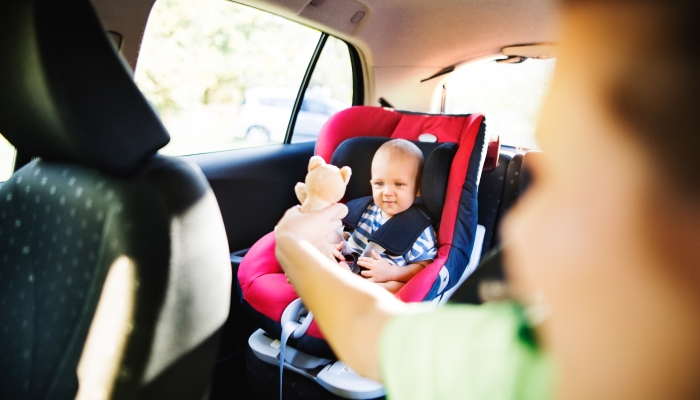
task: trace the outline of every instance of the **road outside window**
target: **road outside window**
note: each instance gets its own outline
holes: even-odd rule
[[[292,139],[292,143],[315,141],[322,126],[333,114],[351,106],[353,94],[353,80],[349,49],[346,43],[333,37],[329,37],[324,47],[308,86],[296,123]]]
[[[321,34],[317,31],[265,12],[223,0],[158,0],[153,7],[145,33],[135,74],[136,83],[159,113],[171,136],[171,142],[160,151],[164,155],[180,155],[202,153],[272,143],[283,142],[294,101],[305,72]]]
[[[499,135],[503,144],[524,149],[538,149],[535,133],[544,99],[549,90],[555,67],[555,59],[540,60],[530,59],[522,63],[512,64],[491,62],[466,66],[452,73],[446,82],[446,93],[445,112],[449,114],[459,114],[477,112],[485,113],[487,118],[487,133],[493,137]],[[435,95],[434,109],[439,109],[440,94]]]
[[[9,143],[1,134],[0,136],[0,182],[4,182],[10,178],[13,172],[15,154],[15,150],[14,146]]]

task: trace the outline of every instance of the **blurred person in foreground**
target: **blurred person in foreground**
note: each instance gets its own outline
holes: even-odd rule
[[[517,301],[486,304],[482,306],[451,305],[430,311],[423,305],[405,304],[378,287],[337,268],[316,249],[328,246],[322,239],[339,226],[346,207],[337,204],[315,214],[302,215],[295,208],[288,211],[277,228],[277,256],[295,288],[312,312],[336,354],[360,374],[383,381],[391,399],[466,398],[518,398],[645,399],[700,398],[700,263],[700,179],[695,160],[700,144],[700,134],[695,117],[700,95],[698,5],[690,1],[668,0],[564,0],[562,4],[562,31],[555,76],[537,137],[544,153],[533,167],[534,184],[503,224],[507,275]],[[523,310],[550,310],[535,320],[526,318]]]

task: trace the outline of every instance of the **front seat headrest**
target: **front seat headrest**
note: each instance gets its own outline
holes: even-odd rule
[[[133,82],[132,75],[112,44],[88,0],[3,0],[0,4],[0,52],[2,59],[0,66],[0,132],[22,152],[51,160],[73,162],[118,175],[126,175],[132,173],[169,141],[169,135],[155,112]]]

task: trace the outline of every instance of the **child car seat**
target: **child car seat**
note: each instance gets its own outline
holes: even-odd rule
[[[333,116],[321,130],[315,152],[332,164],[353,167],[353,177],[348,185],[345,201],[372,194],[369,186],[371,160],[375,151],[384,141],[395,138],[427,140],[438,143],[416,142],[427,157],[421,187],[426,208],[436,219],[438,254],[434,261],[405,285],[396,295],[403,301],[431,301],[437,303],[444,301],[458,284],[476,265],[481,252],[481,243],[477,236],[477,187],[487,150],[484,118],[481,114],[461,115],[432,115],[400,112],[372,107],[352,107]],[[248,252],[241,263],[238,274],[239,293],[242,305],[264,331],[255,332],[248,341],[257,357],[271,363],[276,363],[280,352],[275,341],[282,337],[283,318],[298,323],[302,306],[297,302],[288,307],[298,296],[287,282],[274,254],[274,234],[270,233],[259,240]],[[333,370],[348,370],[328,363],[335,358],[315,323],[305,319],[305,335],[292,335],[285,359],[288,363],[287,367],[308,376],[308,370],[328,364],[320,373],[312,377],[322,383],[318,376]],[[439,152],[433,153],[440,143],[457,143],[454,161],[445,163]],[[345,397],[358,398],[376,397],[381,391],[369,391],[363,394],[330,388],[325,381],[324,387]],[[353,379],[353,384],[358,385],[357,379]]]

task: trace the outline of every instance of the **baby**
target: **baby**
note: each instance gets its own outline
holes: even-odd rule
[[[381,227],[387,220],[411,207],[416,197],[420,195],[419,188],[420,176],[424,162],[422,153],[416,145],[404,139],[396,139],[384,143],[375,153],[371,168],[373,201],[363,214],[356,229],[348,238],[346,244],[348,249],[353,253],[362,254],[368,244],[367,237]],[[375,250],[371,250],[371,257],[359,257],[357,264],[365,269],[360,274],[371,281],[379,284],[394,294],[434,259],[437,253],[435,230],[430,226],[424,230],[407,254],[399,255],[378,254]],[[343,247],[342,241],[334,254],[346,268],[345,258],[340,252]]]

